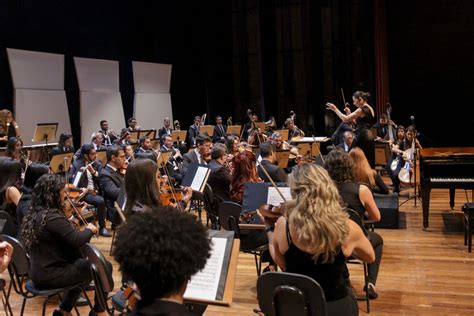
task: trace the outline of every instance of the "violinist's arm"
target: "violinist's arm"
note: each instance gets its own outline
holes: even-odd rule
[[[364,234],[361,229],[356,223],[351,220],[346,220],[349,227],[349,234],[348,236],[342,245],[342,251],[346,257],[353,256],[365,262],[372,263],[375,259],[375,255],[374,250],[370,242]]]
[[[47,215],[48,217],[46,222],[47,224],[47,228],[68,244],[74,247],[80,247],[89,242],[94,233],[89,227],[81,231],[73,227],[65,217],[59,214],[51,214],[51,213]]]
[[[288,244],[286,240],[286,219],[282,216],[276,221],[274,232],[267,232],[269,243],[269,247],[270,253],[273,259],[278,266],[284,271],[286,267],[286,263],[285,260],[284,255],[288,250]]]
[[[373,195],[369,188],[365,185],[360,185],[359,192],[359,197],[361,202],[364,206],[368,214],[370,219],[377,222],[380,221],[381,217],[380,211],[377,206],[373,197]]]

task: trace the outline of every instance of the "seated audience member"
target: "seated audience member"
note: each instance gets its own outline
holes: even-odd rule
[[[257,169],[259,177],[266,182],[270,182],[266,174],[263,169],[263,167],[274,182],[287,182],[287,175],[283,169],[276,165],[276,147],[269,142],[264,142],[259,145],[260,153],[262,160],[260,164]]]
[[[77,229],[69,222],[64,213],[62,204],[65,199],[65,185],[64,178],[56,174],[44,174],[38,181],[33,190],[31,209],[24,218],[21,234],[23,243],[30,257],[31,262],[29,275],[37,288],[46,290],[70,286],[81,282],[84,286],[89,285],[92,279],[90,262],[82,256],[81,249],[98,231],[97,227],[90,223],[82,230]],[[59,310],[53,311],[53,316],[60,315],[72,315],[71,312],[81,292],[79,287],[66,291],[63,295]],[[97,304],[92,315],[107,315]],[[108,270],[112,272],[112,266],[108,262]]]
[[[301,163],[289,177],[289,182],[293,199],[286,204],[284,215],[279,218],[274,226],[267,226],[270,250],[273,259],[283,271],[306,275],[317,281],[321,286],[325,295],[327,311],[327,315],[358,315],[358,307],[356,299],[351,289],[347,287],[344,275],[346,270],[346,258],[352,256],[367,262],[374,261],[374,252],[369,242],[358,225],[350,219],[339,203],[339,195],[336,187],[326,171],[318,165],[307,163]]]
[[[380,175],[375,170],[371,168],[367,160],[363,151],[360,148],[356,147],[350,150],[349,155],[352,159],[354,163],[354,171],[355,181],[364,183],[368,185],[372,192],[380,194],[389,194],[389,189],[382,179]]]
[[[194,216],[163,207],[154,208],[149,212],[142,212],[133,216],[119,229],[115,243],[114,257],[119,264],[121,272],[135,282],[140,297],[133,315],[177,315],[188,316],[197,315],[190,312],[184,304],[183,296],[190,278],[204,267],[210,255],[210,241],[202,224],[198,222]]]
[[[356,211],[362,219],[367,211],[369,220],[380,221],[381,216],[378,208],[375,202],[371,191],[367,185],[356,182],[354,176],[354,168],[352,159],[347,153],[340,149],[337,149],[332,151],[327,155],[324,166],[336,184],[344,206],[348,207]],[[375,262],[369,265],[368,272],[368,276],[369,282],[367,290],[371,299],[374,299],[378,297],[375,287],[382,256],[383,248],[383,238],[377,233],[372,231],[368,231],[368,238],[375,252]]]

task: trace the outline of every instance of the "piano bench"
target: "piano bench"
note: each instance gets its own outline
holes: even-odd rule
[[[472,247],[472,233],[474,229],[474,203],[465,203],[462,208],[464,215],[463,225],[464,231],[464,245],[468,245],[468,251],[470,254]]]

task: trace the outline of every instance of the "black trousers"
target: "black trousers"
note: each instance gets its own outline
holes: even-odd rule
[[[96,207],[99,224],[99,229],[105,228],[106,210],[105,201],[103,197],[99,195],[96,195],[87,193],[84,198],[85,202],[92,205]]]
[[[86,287],[91,282],[92,278],[90,263],[87,259],[81,259],[76,260],[72,265],[70,265],[65,268],[61,277],[55,278],[44,283],[38,284],[34,283],[38,288],[42,288],[44,289],[66,287],[75,284],[80,283]],[[78,287],[76,287],[63,293],[62,301],[60,307],[63,311],[71,312],[82,290]],[[112,273],[112,265],[107,261],[107,269]],[[97,305],[93,307],[96,312],[103,312]],[[94,301],[97,302],[97,296],[95,296]]]

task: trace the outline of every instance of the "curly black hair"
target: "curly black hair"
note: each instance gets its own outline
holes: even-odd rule
[[[65,186],[65,182],[64,178],[57,174],[43,174],[38,180],[33,189],[31,206],[23,220],[22,225],[21,234],[25,248],[29,251],[38,243],[37,237],[35,231],[35,227],[38,213],[43,212],[41,218],[40,228],[46,226],[46,217],[48,213],[57,213],[64,214],[62,211],[62,202],[60,192]]]
[[[140,291],[141,299],[145,306],[151,304],[154,299],[177,293],[192,275],[203,269],[207,260],[210,256],[210,241],[207,236],[205,227],[191,214],[177,212],[175,208],[165,207],[158,207],[149,212],[138,213],[130,218],[118,231],[115,243],[114,257],[119,264],[123,274],[131,278],[137,285]]]
[[[330,151],[325,160],[324,167],[328,172],[330,176],[336,184],[342,183],[348,181],[354,181],[355,179],[353,168],[353,161],[349,154],[345,152],[342,148],[337,148]]]

